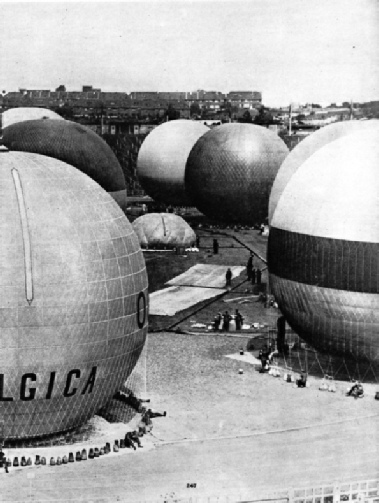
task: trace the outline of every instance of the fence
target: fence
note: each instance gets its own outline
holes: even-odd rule
[[[379,503],[379,479],[374,479],[349,482],[338,481],[328,484],[322,484],[312,487],[293,488],[263,493],[252,493],[235,491],[233,495],[215,495],[201,496],[197,495],[182,497],[172,492],[161,496],[157,499],[141,500],[128,498],[128,484],[121,486],[104,484],[104,480],[99,482],[101,489],[100,494],[95,495],[89,491],[88,498],[83,500],[95,503],[102,501],[112,501],[110,499],[102,497],[101,494],[109,489],[109,494],[120,494],[118,501],[138,503],[274,503],[341,503],[345,502],[364,503]],[[15,492],[10,493],[9,488],[2,488],[1,502],[18,502],[39,501],[38,497],[43,494],[43,501],[70,502],[81,500],[86,491],[85,480],[72,480],[70,487],[65,488],[64,499],[56,496],[56,492],[52,492],[50,497],[49,485],[46,478],[37,479],[33,471],[27,471],[27,484],[19,484],[19,493],[15,499]],[[117,496],[113,496],[116,502]]]
[[[332,485],[321,486],[314,488],[296,489],[289,492],[288,499],[289,503],[335,503],[353,501],[361,503],[379,503],[379,479],[356,482],[344,483],[336,483]]]
[[[245,493],[238,496],[217,496],[180,498],[173,495],[169,495],[159,500],[140,501],[139,503],[258,503],[262,502],[271,503],[340,503],[344,502],[367,503],[379,503],[379,479],[368,480],[351,482],[336,482],[332,484],[324,485],[320,485],[315,487],[293,488],[281,491],[274,494],[260,497],[252,495],[249,496]]]

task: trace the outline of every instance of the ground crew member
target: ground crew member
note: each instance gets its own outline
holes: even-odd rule
[[[300,377],[296,382],[297,386],[300,388],[305,388],[306,386],[306,380],[307,380],[306,376],[302,373],[300,376]]]
[[[225,311],[224,315],[223,316],[223,330],[225,331],[229,331],[230,316],[228,312],[229,311]]]
[[[246,269],[247,267],[247,279],[250,280],[252,279],[253,261],[253,255],[251,252],[247,263]]]
[[[226,287],[230,287],[231,285],[232,276],[232,272],[230,268],[229,267],[226,273]]]
[[[252,285],[254,285],[256,281],[256,270],[254,267],[251,272],[251,279]]]
[[[157,412],[153,412],[152,409],[148,409],[144,416],[145,417],[147,417],[150,422],[145,424],[150,424],[151,422],[151,418],[161,417],[165,417],[167,415],[165,410],[163,413]]]
[[[7,461],[6,457],[1,448],[0,449],[0,467],[4,467],[6,473],[9,473],[8,468]]]
[[[260,285],[261,283],[262,275],[262,271],[258,268],[256,272],[256,274],[257,284]]]
[[[236,330],[241,330],[243,323],[243,318],[238,309],[235,310],[236,326]]]
[[[222,318],[222,314],[220,313],[218,313],[217,316],[214,317],[214,327],[215,331],[217,331],[221,329]]]
[[[347,393],[346,396],[353,396],[354,398],[358,398],[363,396],[364,394],[363,386],[359,382],[355,382],[355,383],[352,387]]]
[[[213,239],[213,252],[214,254],[218,254],[219,248],[219,244],[217,239]]]
[[[130,432],[127,432],[124,439],[125,443],[125,447],[128,448],[134,448],[132,449],[136,450],[136,448],[131,438],[130,437]]]
[[[137,447],[144,447],[141,444],[138,434],[136,431],[131,431],[129,435],[129,438],[139,446]]]

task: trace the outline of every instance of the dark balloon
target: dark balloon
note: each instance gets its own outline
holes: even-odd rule
[[[240,124],[232,123],[217,127],[203,135],[196,143],[191,151],[186,165],[185,182],[187,192],[197,208],[207,216],[221,221],[251,225],[262,222],[267,218],[269,195],[275,177],[281,164],[289,152],[282,140],[273,132],[263,127],[250,124]]]
[[[122,208],[126,210],[126,185],[122,169],[114,153],[104,140],[89,128],[70,121],[45,119],[41,120],[30,120],[10,125],[3,130],[3,143],[9,150],[34,153],[49,156],[67,163],[73,166],[89,176],[111,195]]]
[[[76,427],[88,419],[109,400],[130,375],[143,349],[147,333],[147,278],[143,256],[131,225],[115,201],[93,180],[71,166],[55,159],[31,153],[1,151],[0,158],[0,411],[3,437],[10,439],[46,435]]]
[[[292,327],[303,339],[322,352],[358,361],[379,365],[379,204],[379,129],[353,133],[325,145],[305,161],[290,178],[278,202],[272,218],[268,246],[268,259],[271,288],[281,310]]]

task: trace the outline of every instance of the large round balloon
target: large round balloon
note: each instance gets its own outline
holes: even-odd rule
[[[167,248],[186,247],[193,246],[196,241],[196,234],[184,219],[177,215],[169,213],[150,213],[137,218],[132,225],[142,248]]]
[[[5,128],[3,132],[3,143],[9,150],[36,153],[55,158],[70,164],[89,176],[110,194],[122,208],[126,210],[126,185],[122,169],[114,153],[105,141],[88,127],[69,121],[59,121],[43,119],[20,122]]]
[[[324,352],[367,362],[379,364],[379,154],[379,130],[351,134],[324,146],[307,159],[292,176],[281,195],[272,219],[268,245],[268,259],[271,287],[280,308],[293,329],[311,345]]]
[[[32,107],[19,107],[3,111],[1,119],[2,119],[1,123],[3,128],[7,127],[13,124],[29,120],[43,119],[64,120],[60,115],[56,113],[49,109],[44,108]]]
[[[263,127],[250,124],[241,124],[233,123],[220,126],[209,131],[196,142],[188,158],[185,175],[186,190],[197,208],[206,215],[220,221],[250,224],[261,223],[267,218],[269,194],[275,177],[281,164],[288,153],[285,143],[273,132]]]
[[[338,122],[324,127],[308,136],[295,147],[286,158],[282,164],[278,172],[272,187],[269,203],[269,222],[271,222],[272,217],[280,197],[289,180],[296,171],[310,156],[325,145],[344,136],[357,132],[379,127],[379,120],[374,120],[358,121],[353,120],[349,121]]]
[[[78,426],[89,418],[108,401],[130,375],[144,346],[147,332],[147,278],[143,256],[131,225],[117,204],[98,184],[75,168],[57,160],[36,154],[0,151],[0,347],[0,416],[2,420],[2,436],[9,439],[46,435]]]
[[[146,137],[139,151],[137,162],[137,176],[146,193],[158,202],[179,206],[188,206],[192,204],[185,191],[184,182],[185,167],[188,156],[194,144],[209,128],[198,122],[187,120],[173,120],[165,123],[157,127]]]

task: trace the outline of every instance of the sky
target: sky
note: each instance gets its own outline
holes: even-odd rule
[[[63,83],[68,90],[81,90],[82,85],[92,85],[105,91],[191,91],[199,89],[223,91],[242,90],[261,91],[265,106],[285,106],[292,102],[328,104],[332,102],[379,100],[379,0],[302,0],[196,1],[180,0],[168,2],[156,0],[148,2],[11,2],[0,2],[0,90],[15,91],[20,88],[53,90]]]

